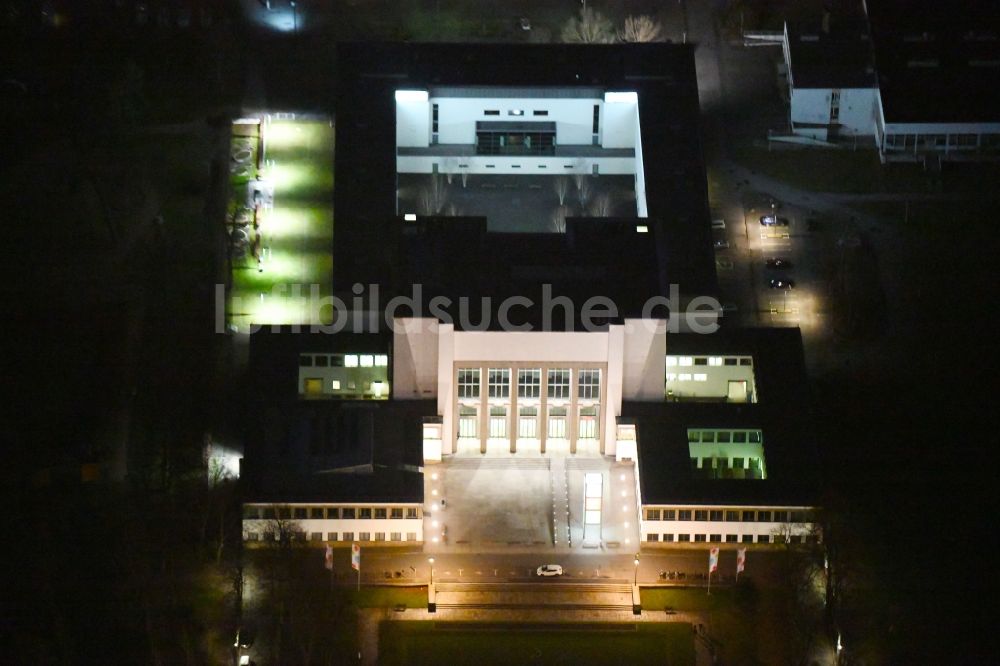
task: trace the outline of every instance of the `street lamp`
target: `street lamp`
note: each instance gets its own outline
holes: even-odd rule
[[[435,561],[433,557],[428,558],[428,560],[430,567],[430,585],[434,586],[433,585],[433,566]]]
[[[636,585],[637,583],[637,573],[639,562],[639,556],[640,555],[636,554],[634,560],[634,583],[632,584]]]

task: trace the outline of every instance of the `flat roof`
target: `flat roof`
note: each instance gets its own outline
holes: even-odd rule
[[[240,476],[246,485],[246,501],[286,501],[333,502],[337,501],[420,502],[423,498],[422,474],[417,470],[422,464],[422,420],[436,411],[436,401],[359,401],[309,400],[264,406],[255,414],[253,427],[249,433],[248,453]]]
[[[798,328],[724,330],[711,335],[667,334],[667,354],[749,354],[753,356],[758,403],[687,402],[623,402],[621,417],[635,423],[637,431],[642,499],[644,504],[680,503],[706,505],[714,504],[809,505],[816,501],[820,464],[813,434],[808,381],[804,364],[801,337]],[[760,429],[762,433],[767,479],[700,479],[691,473],[687,432],[689,428]]]
[[[866,22],[862,16],[850,17],[837,15],[829,17],[829,29],[825,31],[821,21],[803,21],[786,23],[791,64],[792,81],[795,88],[828,88],[832,89],[875,88],[877,84],[874,68],[871,43]]]
[[[383,295],[409,295],[413,284],[422,283],[426,300],[436,295],[465,296],[473,300],[505,294],[532,296],[549,276],[577,307],[596,294],[607,296],[630,311],[638,296],[667,295],[669,283],[677,283],[683,294],[710,294],[716,291],[715,267],[711,244],[705,172],[702,162],[698,97],[692,45],[660,44],[614,45],[538,45],[390,44],[363,43],[338,45],[337,132],[334,252],[334,289],[346,291],[353,283],[378,284]],[[487,233],[483,218],[420,219],[416,226],[404,227],[396,209],[395,90],[405,89],[441,90],[467,86],[487,89],[497,86],[519,94],[526,89],[577,89],[588,96],[597,91],[637,91],[649,219],[568,220],[566,228],[578,230],[564,235],[535,234],[530,236]],[[651,233],[626,237],[640,223]]]
[[[996,101],[997,80],[1000,76],[1000,13],[995,0],[957,0],[946,2],[930,0],[867,0],[867,5],[883,111],[886,123],[961,123],[1000,122],[1000,106]]]

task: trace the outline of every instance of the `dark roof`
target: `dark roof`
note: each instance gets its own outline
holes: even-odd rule
[[[1000,15],[995,0],[957,0],[946,2],[934,0],[868,0],[867,4],[883,111],[887,123],[939,122],[944,123],[1000,122],[1000,106],[997,102],[996,83],[1000,74]]]
[[[511,289],[511,280],[529,284],[537,291],[550,272],[578,306],[597,291],[616,301],[631,302],[639,292],[665,293],[664,286],[676,282],[684,294],[712,293],[716,290],[715,267],[711,248],[705,172],[701,154],[698,95],[692,46],[667,44],[603,45],[421,44],[365,44],[342,44],[338,48],[336,186],[335,190],[334,289],[345,290],[353,283],[379,284],[384,297],[410,293],[411,284],[423,283],[427,299],[436,294],[467,296],[475,300]],[[625,226],[634,228],[636,220],[589,220],[585,230],[562,239],[540,234],[520,238],[485,232],[484,226],[453,218],[424,224],[415,232],[403,235],[401,219],[396,215],[395,132],[395,89],[465,86],[592,88],[638,92],[643,159],[650,232],[640,240],[623,236]],[[605,250],[600,259],[601,280],[571,267],[588,267],[599,253],[591,244]],[[494,253],[508,257],[532,254],[529,264],[522,260],[506,268]]]
[[[871,44],[866,22],[863,17],[845,17],[837,15],[829,17],[829,31],[824,31],[822,21],[790,22],[786,25],[791,66],[792,85],[796,88],[876,88],[876,83]]]
[[[550,329],[565,329],[569,323],[578,328],[583,304],[596,295],[610,298],[618,314],[599,323],[616,323],[626,316],[639,316],[647,299],[663,292],[666,287],[659,278],[656,245],[649,239],[660,231],[656,227],[646,234],[637,233],[635,220],[568,218],[566,234],[488,234],[485,218],[421,218],[414,222],[404,222],[396,228],[402,238],[394,264],[395,270],[406,277],[403,284],[420,284],[424,313],[430,312],[430,299],[444,295],[451,303],[440,308],[460,330],[487,323],[483,328],[498,329],[498,305],[504,298],[518,296],[530,299],[537,307],[512,307],[505,312],[511,324],[544,328],[546,310],[553,313]],[[549,303],[558,297],[569,298],[574,305],[573,320],[566,323],[564,307],[544,308],[545,285],[551,285]],[[467,306],[468,317],[459,316],[462,299]]]
[[[709,335],[667,334],[667,352],[673,354],[752,354],[759,402],[751,404],[695,402],[624,402],[621,417],[636,424],[639,450],[641,492],[645,503],[810,505],[815,502],[820,473],[819,462],[812,430],[808,382],[804,365],[801,338],[798,329],[742,329]],[[690,473],[687,428],[735,428],[758,429],[762,430],[767,478],[762,480],[713,479],[696,478]]]
[[[342,501],[353,500],[418,502],[423,498],[422,474],[417,471],[422,462],[422,419],[436,412],[436,401],[349,401],[315,400],[263,407],[256,415],[241,476],[247,485],[246,501]]]

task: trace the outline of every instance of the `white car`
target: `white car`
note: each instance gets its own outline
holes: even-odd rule
[[[561,565],[555,564],[548,564],[538,567],[536,574],[539,576],[559,576],[563,575],[563,569]]]

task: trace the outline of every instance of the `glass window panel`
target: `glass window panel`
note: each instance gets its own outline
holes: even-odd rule
[[[480,394],[480,371],[478,368],[458,369],[458,398],[478,398]]]
[[[518,397],[523,398],[539,398],[541,389],[541,369],[518,369]]]
[[[600,369],[585,369],[578,372],[578,397],[583,399],[596,400],[600,398]]]
[[[510,395],[510,369],[502,368],[490,368],[488,372],[489,392],[488,394],[490,398],[508,398]]]

